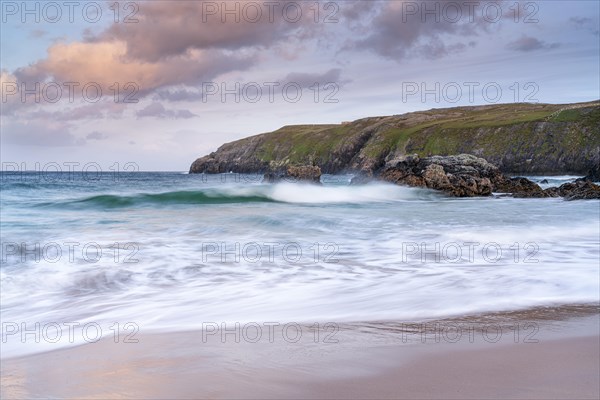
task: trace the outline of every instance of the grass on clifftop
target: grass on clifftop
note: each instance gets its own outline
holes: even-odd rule
[[[302,162],[309,158],[316,158],[325,157],[329,154],[330,150],[340,143],[346,136],[349,128],[347,125],[300,125],[296,126],[287,126],[273,132],[265,134],[265,142],[258,148],[257,156],[263,161],[270,162],[284,158],[291,163],[298,162]]]

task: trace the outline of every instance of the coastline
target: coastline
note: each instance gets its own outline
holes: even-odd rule
[[[2,359],[1,398],[365,398],[597,398],[600,393],[600,315],[596,304],[533,308],[529,310],[484,314],[408,323],[393,321],[341,324],[334,337],[325,338],[334,331],[322,325],[318,331],[305,325],[304,335],[283,340],[281,327],[274,328],[272,338],[264,336],[254,342],[232,331],[208,335],[195,331],[172,333],[140,333],[138,343],[115,343],[109,338],[93,343],[26,356]],[[463,333],[459,338],[457,326]]]

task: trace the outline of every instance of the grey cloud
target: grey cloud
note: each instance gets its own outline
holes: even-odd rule
[[[385,6],[385,0],[373,0],[371,1],[347,1],[336,3],[339,8],[339,19],[337,13],[334,17],[338,18],[339,22],[350,28],[355,34],[367,34],[371,31],[371,27],[363,23],[365,21],[372,21],[377,15],[380,9]],[[331,8],[327,10],[331,14],[333,10]]]
[[[450,44],[446,44],[441,40],[433,40],[429,42],[429,43],[415,47],[414,53],[424,58],[429,59],[436,59],[452,54],[456,54],[464,51],[467,47],[467,45],[460,43]],[[468,44],[472,47],[474,45]]]
[[[175,110],[169,110],[164,107],[161,103],[155,102],[150,104],[141,110],[136,113],[138,118],[149,117],[153,117],[167,119],[187,119],[197,117],[197,115],[192,113],[188,110],[183,109]]]
[[[341,17],[339,21],[343,22],[354,21],[373,16],[373,12],[387,0],[380,0],[362,1],[358,1],[345,1],[342,3],[337,3]],[[333,8],[328,6],[328,13],[333,14]]]
[[[297,83],[300,87],[305,88],[312,86],[316,83],[322,86],[329,83],[334,83],[341,86],[351,81],[345,80],[341,78],[342,69],[338,68],[333,68],[323,73],[301,72],[293,72],[288,74],[283,78],[274,81],[280,85],[276,85],[274,90],[279,92],[286,83]],[[176,102],[179,101],[199,101],[203,99],[202,88],[197,88],[190,87],[186,88],[166,89],[157,91],[153,97],[154,100],[164,100]],[[151,104],[152,108],[149,112],[162,112],[157,105]],[[250,87],[248,96],[254,96],[255,94]],[[240,86],[245,85],[241,81]],[[148,115],[138,115],[139,116],[150,116]],[[233,87],[233,83],[230,85]]]
[[[16,77],[19,84],[24,83],[30,83],[33,87],[33,84],[43,82],[47,80],[50,76],[48,72],[40,68],[35,68],[35,64],[26,67],[22,67],[15,70],[12,74]],[[25,86],[29,89],[31,86]]]
[[[157,91],[153,97],[156,100],[179,101],[196,101],[202,99],[202,92],[199,90],[178,88],[178,89],[161,90]]]
[[[108,137],[109,136],[104,133],[96,131],[94,131],[85,136],[87,140],[104,140],[108,138]]]
[[[182,109],[180,110],[175,110],[174,113],[174,118],[188,119],[191,118],[197,117],[197,115],[188,110]]]
[[[39,29],[34,29],[29,33],[29,37],[32,38],[40,38],[46,35],[47,33],[46,31]]]
[[[522,52],[528,52],[540,50],[545,49],[553,49],[558,47],[561,45],[558,43],[553,43],[549,44],[534,37],[522,36],[522,37],[514,41],[507,44],[506,48],[510,50]]]
[[[341,86],[346,83],[351,82],[347,80],[341,80],[341,69],[336,68],[320,74],[318,73],[300,73],[294,72],[287,75],[282,81],[285,83],[296,83],[303,88],[307,88],[315,84],[323,85],[329,83],[335,83]]]
[[[587,17],[572,17],[568,20],[573,24],[578,25],[584,25],[588,24],[592,22],[591,18]]]
[[[584,29],[589,30],[592,34],[596,35],[596,36],[600,34],[600,30],[598,28],[598,22],[588,17],[571,17],[568,22],[573,25],[578,29]]]
[[[381,4],[378,13],[366,23],[353,30],[358,33],[363,34],[365,38],[349,41],[343,49],[348,50],[353,50],[357,49],[371,51],[390,59],[401,60],[407,57],[419,57],[431,59],[440,58],[465,49],[467,45],[460,42],[456,43],[456,38],[473,38],[498,28],[500,25],[486,20],[481,10],[489,3],[503,4],[507,1],[484,1],[478,2],[471,22],[468,8],[460,6],[464,3],[447,0],[433,2],[411,2],[416,8],[416,14],[412,14],[405,6],[406,2],[391,1]],[[450,11],[444,12],[446,3],[457,4],[461,10],[461,15],[450,15]],[[425,7],[439,8],[437,21],[435,15],[420,14]],[[499,15],[500,20],[514,18],[508,7],[501,7],[505,14]],[[468,41],[468,46],[473,47],[475,43],[472,39]]]

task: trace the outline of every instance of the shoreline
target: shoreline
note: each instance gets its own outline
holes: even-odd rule
[[[207,337],[223,334],[227,335],[228,329],[238,330],[240,335],[242,330],[259,329],[264,334],[258,342],[268,340],[268,334],[273,335],[275,330],[282,339],[282,328],[300,330],[301,335],[312,337],[328,335],[332,337],[340,333],[353,335],[353,331],[379,337],[385,337],[394,343],[394,337],[404,343],[411,342],[416,334],[428,337],[459,328],[464,331],[471,330],[480,334],[483,329],[515,330],[515,323],[545,322],[551,324],[560,324],[560,322],[597,315],[600,315],[600,303],[585,302],[554,305],[536,306],[522,309],[493,311],[489,311],[405,320],[394,319],[342,321],[328,321],[316,319],[314,321],[292,320],[270,322],[264,321],[254,322],[249,320],[241,322],[229,321],[203,322],[203,326],[186,329],[173,329],[155,328],[145,329],[134,324],[136,329],[127,325],[119,326],[120,339],[116,338],[115,332],[111,326],[110,334],[96,338],[89,333],[89,340],[72,341],[67,344],[61,341],[47,341],[43,338],[53,336],[45,328],[59,324],[51,323],[40,326],[43,333],[37,339],[29,325],[22,333],[17,323],[3,322],[3,329],[12,324],[18,331],[9,333],[7,328],[2,343],[18,342],[33,345],[46,342],[46,348],[40,346],[34,351],[13,354],[4,347],[0,355],[0,360],[8,360],[27,357],[89,345],[104,341],[125,342],[138,340],[138,333],[142,333],[145,337],[159,335],[196,335],[204,329],[208,330]],[[64,322],[62,328],[61,337],[81,337],[81,330],[69,329],[69,323]],[[103,325],[104,332],[109,331]],[[292,342],[284,338],[286,342]]]
[[[273,328],[273,337],[264,336],[255,341],[243,332],[232,330],[206,335],[199,331],[171,333],[140,333],[138,343],[114,343],[110,338],[83,345],[2,360],[1,398],[55,397],[60,398],[454,398],[597,398],[600,393],[598,376],[600,370],[600,317],[598,304],[535,308],[526,310],[483,314],[415,322],[389,321],[339,324],[338,330],[321,325],[298,337],[289,332],[286,340],[281,326]]]

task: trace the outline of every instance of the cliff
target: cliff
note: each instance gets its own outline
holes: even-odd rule
[[[246,138],[222,145],[218,150],[193,162],[189,173],[252,172],[280,171],[289,165],[317,165],[325,173],[337,173],[345,171],[360,171],[370,174],[381,169],[387,161],[409,154],[416,154],[420,156],[470,154],[483,158],[499,167],[502,172],[512,174],[588,174],[591,169],[597,171],[600,161],[600,102],[572,104],[508,104],[440,109],[389,116],[366,118],[338,125],[305,125],[287,126],[275,131]]]

